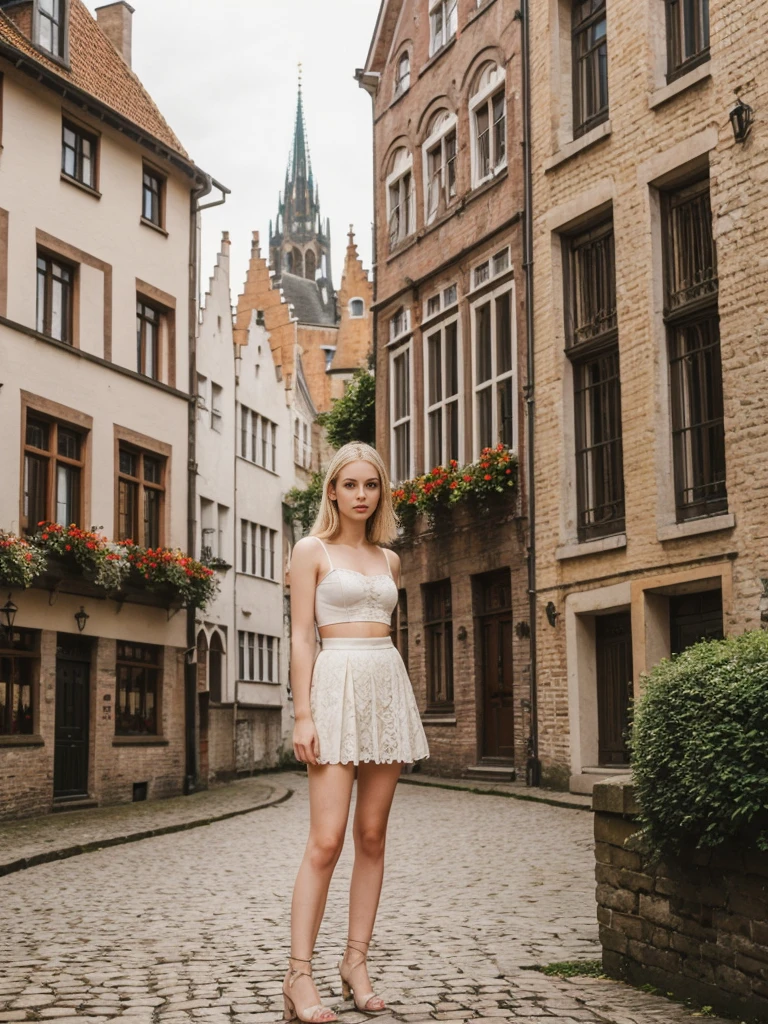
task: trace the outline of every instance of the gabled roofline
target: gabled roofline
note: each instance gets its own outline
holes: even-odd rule
[[[173,165],[203,186],[209,181],[224,194],[230,194],[231,190],[214,179],[192,161],[146,131],[129,119],[81,88],[72,84],[69,80],[59,75],[21,50],[0,39],[0,56],[5,58],[21,71],[61,96],[75,103],[104,123],[151,151],[157,156]]]
[[[388,22],[387,16],[392,9],[397,8],[397,16],[393,20],[393,25],[397,22],[404,0],[381,0],[381,4],[377,18],[373,36],[364,67],[363,72],[368,74],[373,70],[373,65],[379,60],[384,61],[389,50],[389,45],[386,46],[386,53],[381,57],[379,52],[382,47],[388,41],[381,39]]]

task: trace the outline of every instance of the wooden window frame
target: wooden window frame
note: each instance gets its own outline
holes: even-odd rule
[[[667,52],[667,66],[666,79],[669,84],[710,59],[710,41],[709,8],[708,0],[665,0]],[[685,27],[688,11],[692,16],[692,28],[694,36],[694,50],[688,57],[683,54]]]
[[[464,453],[463,377],[464,367],[460,318],[457,311],[429,330],[423,330],[424,402],[424,430],[426,461],[427,466],[447,465],[450,459],[454,458],[461,464]],[[448,341],[447,335],[450,328],[455,331],[456,364],[455,371],[457,384],[455,394],[448,395],[449,386]],[[439,394],[433,395],[433,356],[435,338],[439,347],[438,363],[439,381]],[[452,455],[448,427],[449,407],[456,423],[457,447]],[[432,435],[433,421],[439,416],[440,451],[436,451]]]
[[[608,119],[610,100],[607,64],[608,59],[606,0],[591,0],[593,7],[590,13],[577,24],[576,21],[577,11],[585,0],[572,0],[571,17],[573,117],[573,138],[578,138]],[[592,67],[593,81],[599,90],[600,74],[601,50],[604,50],[604,58],[606,62],[606,93],[604,103],[595,109],[582,110],[582,97],[583,69],[594,63],[597,67],[597,75]],[[594,28],[603,21],[606,23],[605,33],[592,42],[587,41],[585,52],[580,54],[582,37],[591,33]]]
[[[38,332],[51,339],[78,348],[76,341],[78,317],[78,265],[43,247],[38,245],[36,259],[36,295],[37,299],[36,318],[36,328]],[[66,322],[59,338],[52,334],[54,266],[69,274],[67,285],[67,290],[64,310]],[[43,274],[42,311],[41,306],[40,278]],[[39,267],[41,263],[45,264],[44,268]]]
[[[142,377],[164,383],[172,387],[176,387],[176,297],[147,282],[136,278],[137,343],[136,350],[136,372]],[[144,363],[146,352],[145,334],[143,330],[144,319],[139,312],[140,306],[153,311],[157,316],[157,334],[154,373],[146,373]]]
[[[411,59],[409,50],[405,49],[400,54],[395,65],[395,78],[393,99],[397,99],[410,89],[411,70]],[[406,69],[404,73],[403,70],[404,65]]]
[[[456,115],[445,112],[446,116],[436,127],[422,145],[422,162],[424,181],[424,218],[427,225],[431,224],[441,215],[445,213],[458,194],[457,175],[458,146],[457,141],[458,121]],[[449,143],[452,139],[452,149]]]
[[[390,391],[390,424],[391,478],[393,483],[399,483],[410,478],[413,474],[414,460],[414,432],[413,428],[414,416],[413,357],[412,339],[410,337],[390,351],[389,363]],[[396,364],[404,355],[406,360],[407,374],[406,386],[408,409],[402,416],[397,416],[398,400],[395,387],[396,375]],[[399,432],[405,432],[407,440],[407,467],[400,466],[398,459],[399,446],[398,448]],[[408,472],[400,473],[405,468]]]
[[[453,713],[455,706],[453,668],[453,634],[452,591],[450,578],[421,585],[423,599],[427,694],[426,713]],[[431,614],[435,609],[431,607],[431,602],[438,597],[442,614]],[[435,649],[440,646],[440,664],[435,666]],[[446,696],[441,700],[438,695],[442,685]],[[444,679],[436,680],[436,670],[442,677],[444,673]]]
[[[166,232],[166,212],[167,176],[153,165],[145,161],[142,166],[141,216],[140,220],[142,224]],[[151,213],[157,215],[147,217],[146,212],[146,200],[148,190],[156,199],[156,205],[153,200]],[[157,183],[157,189],[148,188],[147,177]]]
[[[42,52],[56,61],[65,65],[69,65],[69,34],[70,4],[69,0],[58,0],[60,7],[60,15],[58,21],[42,11],[40,0],[34,0],[33,11],[33,37],[36,47]],[[53,26],[58,24],[59,32],[59,46],[55,49],[46,47],[42,41],[42,24],[43,20],[51,22],[53,36]],[[52,0],[55,4],[57,0]]]
[[[93,421],[91,417],[72,409],[21,390],[21,425],[20,438],[21,442],[19,504],[19,520],[21,529],[27,536],[36,533],[38,521],[54,521],[56,509],[56,475],[55,468],[59,461],[74,465],[80,469],[80,492],[79,496],[80,522],[76,524],[84,528],[90,521],[91,446]],[[28,450],[49,459],[48,479],[46,486],[46,515],[36,522],[30,523],[24,509],[26,455]],[[27,448],[27,422],[31,418],[43,421],[51,428],[50,449],[47,453]],[[81,434],[81,460],[74,461],[58,456],[57,434],[59,426]]]
[[[147,489],[160,492],[159,524],[159,537],[157,546],[164,547],[170,530],[171,458],[173,448],[169,445],[127,428],[114,425],[114,464],[115,468],[114,501],[115,512],[114,535],[116,540],[132,539],[136,545],[147,546],[144,527],[144,513],[145,493]],[[136,512],[137,535],[129,538],[121,537],[120,486],[121,479],[138,486]],[[136,476],[130,476],[120,471],[120,452],[122,448],[139,457],[138,471]],[[145,456],[159,460],[161,475],[161,484],[145,479],[143,468],[143,460]]]
[[[79,124],[65,113],[62,118],[62,159],[61,174],[64,179],[83,187],[98,194],[100,139],[99,135]],[[70,174],[65,168],[65,156],[68,146],[66,139],[67,130],[75,135],[74,159],[75,163],[75,174]],[[86,180],[82,172],[82,145],[84,141],[88,141],[92,148],[91,163],[92,167],[91,180]]]
[[[434,56],[444,48],[456,37],[458,28],[458,0],[429,0],[429,22],[430,26],[429,49],[430,58]],[[438,23],[440,27],[438,31],[437,27]]]
[[[624,533],[626,528],[619,338],[616,304],[615,244],[613,220],[611,215],[563,239],[564,297],[566,352],[572,364],[574,404],[577,534],[580,543]],[[590,275],[588,271],[596,267],[599,273]]]
[[[137,644],[130,641],[118,641],[116,649],[115,674],[115,737],[134,736],[145,736],[150,737],[162,735],[162,688],[164,673],[164,655],[163,648],[157,645]],[[154,682],[153,695],[154,699],[152,711],[154,717],[153,728],[120,728],[120,720],[122,712],[120,698],[121,668],[137,671],[131,673],[132,679],[138,681],[142,684],[140,691],[146,712],[146,698],[149,691],[148,682]],[[128,649],[152,652],[155,660],[132,657],[120,653]],[[135,687],[131,687],[130,692],[134,692]]]
[[[516,291],[514,278],[484,292],[470,303],[471,335],[471,363],[473,431],[475,447],[493,447],[502,441],[511,449],[517,450],[519,442],[517,331]],[[490,377],[478,382],[478,312],[485,306],[490,306]],[[499,371],[499,350],[500,344],[498,314],[499,302],[508,294],[510,326],[511,365],[509,369]],[[482,392],[488,390],[491,395],[491,431],[492,437],[487,445],[481,440],[480,405]],[[511,381],[511,441],[502,437],[503,423],[507,418],[501,415],[502,396],[507,392],[507,381]]]
[[[141,375],[154,380],[160,380],[162,332],[162,324],[163,312],[161,308],[147,301],[143,296],[137,295],[137,372]],[[154,326],[155,334],[151,365],[148,365],[147,352],[147,339],[150,326]]]

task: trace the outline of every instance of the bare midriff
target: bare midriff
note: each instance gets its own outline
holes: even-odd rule
[[[383,623],[358,621],[357,622],[336,623],[318,628],[321,639],[350,638],[384,638],[390,636],[390,628]]]

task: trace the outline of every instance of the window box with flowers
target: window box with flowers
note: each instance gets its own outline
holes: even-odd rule
[[[46,569],[46,560],[42,551],[25,539],[12,534],[0,533],[0,585],[14,589],[28,589],[34,581]]]

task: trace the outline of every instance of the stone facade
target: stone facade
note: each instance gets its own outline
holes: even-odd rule
[[[454,458],[461,464],[476,460],[482,447],[500,442],[523,451],[524,332],[522,328],[520,28],[505,3],[459,0],[455,21],[431,18],[423,0],[383,3],[368,58],[357,78],[373,99],[375,223],[377,446],[397,483]],[[436,531],[420,529],[401,538],[402,587],[396,634],[409,667],[433,752],[421,770],[457,774],[474,770],[511,774],[525,767],[528,724],[521,703],[529,696],[525,529],[519,500],[494,522],[460,513]],[[488,374],[475,373],[475,350],[488,343],[496,353]],[[479,389],[492,376],[493,398],[480,398]],[[439,653],[447,638],[452,650]],[[430,623],[439,610],[442,624]]]
[[[632,683],[638,689],[644,669],[702,635],[727,634],[758,626],[768,518],[765,511],[766,463],[755,455],[764,448],[767,421],[764,361],[766,277],[762,272],[768,227],[768,143],[757,127],[744,143],[735,141],[729,118],[737,94],[757,111],[768,103],[768,85],[759,70],[764,60],[766,8],[757,1],[734,6],[714,0],[709,7],[710,46],[680,75],[668,73],[665,4],[610,0],[606,13],[608,110],[580,134],[572,89],[571,5],[562,0],[530,5],[535,295],[536,524],[540,749],[545,780],[583,792],[625,758],[604,737],[619,734]],[[674,322],[665,290],[663,251],[671,205],[690,181],[707,182],[716,255],[721,372],[715,356],[706,373],[723,385],[726,500],[695,516],[681,514],[676,483],[672,432],[676,416],[670,357]],[[623,475],[624,521],[585,537],[577,467],[577,410],[588,401],[573,391],[579,361],[564,354],[573,337],[567,288],[577,238],[610,221],[613,229]],[[611,650],[619,660],[619,678],[611,678]],[[594,470],[587,487],[606,488]]]
[[[597,897],[604,970],[612,977],[631,980],[635,984],[649,983],[684,999],[689,997],[725,1013],[762,1020],[768,1018],[768,923],[768,854],[731,844],[711,850],[692,851],[685,856],[654,863],[629,841],[639,828],[634,821],[639,811],[628,776],[594,786]]]

